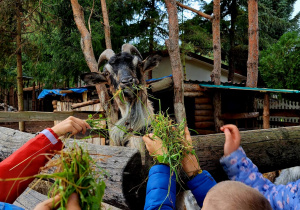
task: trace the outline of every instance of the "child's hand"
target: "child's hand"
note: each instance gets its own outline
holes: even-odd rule
[[[51,198],[40,203],[33,209],[36,210],[46,210],[57,209],[53,207],[58,207],[59,202],[61,199],[62,198],[58,195],[57,195],[53,198]],[[66,208],[68,210],[81,210],[79,203],[79,199],[77,194],[75,193],[74,193],[69,197]]]
[[[182,165],[183,169],[189,177],[193,175],[195,171],[199,171],[201,169],[198,162],[197,157],[196,159],[195,155],[188,153],[190,154],[184,154],[184,157],[182,161]],[[193,147],[192,146],[192,139],[189,132],[188,127],[185,127],[185,138],[183,141],[183,145],[184,143],[185,147],[189,147],[188,150],[188,151],[192,151]]]
[[[238,129],[235,125],[229,124],[227,125],[225,125],[220,128],[222,132],[223,131],[225,135],[224,153],[224,157],[225,156],[231,155],[230,154],[238,149],[240,145],[241,139],[240,134]]]
[[[154,138],[154,134],[151,133],[148,135],[143,136],[143,139],[146,145],[146,147],[149,152],[149,153],[151,156],[162,155],[165,153],[167,153],[167,150],[164,146],[163,148],[162,140],[156,136]]]
[[[87,128],[91,128],[87,122],[78,118],[71,116],[51,128],[58,136],[61,136],[69,132],[73,135],[78,134],[76,133],[82,132],[83,134],[86,132]]]

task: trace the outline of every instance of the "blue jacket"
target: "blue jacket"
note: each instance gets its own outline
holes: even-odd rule
[[[176,180],[174,172],[171,179],[170,172],[170,167],[165,165],[155,165],[150,169],[149,174],[148,183],[147,181],[146,200],[144,210],[154,210],[159,209],[163,210],[170,209],[175,209],[176,197]],[[190,180],[187,184],[190,189],[195,197],[199,206],[202,207],[203,201],[209,189],[213,187],[216,183],[212,177],[207,171],[203,171],[202,173],[197,175],[194,179]]]
[[[23,208],[16,206],[15,205],[6,203],[0,202],[0,210],[25,210]]]
[[[232,153],[228,156],[221,158],[220,161],[225,171],[230,179],[233,180],[242,182],[251,187],[256,189],[264,195],[269,201],[271,205],[274,210],[281,209],[292,210],[296,209],[300,209],[300,179],[295,182],[288,183],[287,185],[276,185],[264,177],[258,170],[257,166],[253,164],[251,160],[247,158],[244,151],[241,146],[240,148]]]

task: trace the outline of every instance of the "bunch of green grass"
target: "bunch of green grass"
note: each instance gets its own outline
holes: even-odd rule
[[[167,152],[164,152],[163,155],[157,155],[155,156],[158,162],[167,164],[170,166],[170,170],[175,172],[177,181],[179,180],[179,173],[182,168],[182,161],[185,155],[190,153],[195,154],[194,150],[191,150],[192,145],[187,142],[185,138],[185,130],[184,132],[186,121],[184,120],[179,124],[174,123],[174,121],[170,118],[168,114],[164,115],[164,114],[160,112],[154,116],[152,120],[150,129],[148,133],[152,132],[155,136],[159,137],[162,141],[162,146],[167,149]]]
[[[52,167],[56,167],[56,172],[52,174],[41,174],[36,177],[43,178],[47,178],[56,179],[50,190],[48,196],[51,197],[59,193],[61,197],[59,210],[64,210],[70,195],[75,192],[79,195],[81,209],[92,210],[97,210],[101,209],[101,204],[104,193],[105,187],[105,183],[103,180],[104,174],[105,176],[105,171],[96,165],[95,161],[91,157],[88,152],[75,142],[74,146],[66,151],[59,152],[60,156],[59,159],[51,160],[47,168]]]

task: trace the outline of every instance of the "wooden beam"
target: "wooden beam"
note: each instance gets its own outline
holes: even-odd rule
[[[199,97],[203,95],[205,93],[201,92],[186,92],[185,90],[184,95],[186,97]]]
[[[195,116],[195,122],[212,121],[214,120],[214,119],[212,115],[210,116]]]
[[[202,129],[200,128],[205,128],[214,127],[215,123],[214,122],[210,122],[209,121],[205,122],[195,122],[195,128]]]
[[[213,111],[211,110],[195,110],[195,116],[213,116]]]
[[[290,127],[245,131],[241,131],[241,144],[247,155],[258,167],[260,172],[264,173],[295,166],[298,166],[300,161],[300,138],[300,126],[293,126],[295,127]],[[224,134],[211,134],[213,135],[192,136],[194,146],[196,150],[196,153],[199,158],[201,169],[208,170],[217,181],[228,179],[221,166],[219,160],[223,155],[223,150],[225,139]]]
[[[206,98],[202,97],[204,98],[201,97],[199,98],[195,98],[195,103],[198,104],[211,104],[212,102],[211,98],[208,98],[204,97]]]
[[[213,130],[198,129],[196,129],[194,130],[198,132],[198,135],[203,135],[214,134],[217,132]]]
[[[195,104],[195,109],[198,110],[212,110],[213,108],[213,106],[209,104]]]
[[[142,167],[141,156],[137,149],[134,149],[126,147],[121,147],[103,146],[86,143],[81,141],[84,147],[99,166],[107,172],[107,176],[105,180],[106,185],[105,194],[103,198],[103,201],[119,208],[127,210],[128,209],[142,209],[144,205],[145,195],[146,190],[145,187],[146,182],[142,182],[145,180],[148,169]],[[7,128],[0,127],[0,161],[2,161],[28,141],[36,135],[34,134],[30,134]],[[66,147],[73,147],[74,143],[70,138],[67,142]]]
[[[292,109],[270,109],[269,112],[270,112],[270,116],[287,117],[300,117],[300,110]],[[257,111],[259,111],[262,116],[263,114],[263,110],[261,109],[259,110]]]
[[[70,93],[74,93],[74,91],[70,90],[60,90],[62,91],[58,91],[62,94],[66,93],[66,94]]]
[[[82,119],[87,119],[89,114],[93,114],[96,112],[85,111],[69,111],[61,112],[63,111],[50,112],[46,112],[28,111],[24,111],[22,112],[0,112],[0,122],[10,122],[31,121],[48,121],[63,120],[70,116],[73,116]],[[103,112],[97,112],[97,113],[101,114],[102,113],[103,115]]]
[[[100,100],[98,99],[94,99],[96,100],[90,100],[85,102],[72,104],[71,107],[72,109],[81,108],[79,107],[84,107],[86,106],[95,104],[100,103]]]
[[[266,129],[270,128],[270,97],[269,93],[265,93],[264,95],[263,110],[263,128]]]
[[[150,83],[149,86],[152,92],[157,92],[163,90],[168,89],[172,87],[173,87],[173,81],[172,77],[168,77],[166,78],[165,78],[159,81]]]
[[[201,85],[197,84],[184,83],[184,90],[187,92],[203,92],[207,90],[206,88],[203,88],[199,86]]]
[[[225,113],[220,116],[220,119],[226,120],[231,119],[246,119],[255,118],[259,116],[259,112],[252,112],[248,113]]]

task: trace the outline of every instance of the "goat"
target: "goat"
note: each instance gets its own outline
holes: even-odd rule
[[[113,127],[110,131],[110,138],[116,146],[124,145],[128,142],[129,135],[125,135],[125,133],[134,131],[139,132],[150,124],[149,118],[153,115],[153,107],[148,98],[146,86],[145,73],[152,70],[157,67],[162,58],[157,55],[149,56],[143,61],[140,53],[137,48],[130,44],[123,44],[121,53],[115,54],[113,50],[107,49],[101,53],[98,62],[98,68],[103,60],[109,61],[105,64],[102,72],[94,72],[82,74],[81,79],[89,85],[105,83],[109,85],[110,92],[115,96],[114,98],[121,112],[121,118]],[[121,89],[124,98],[116,96]],[[134,52],[137,55],[133,55]]]
[[[276,178],[274,183],[277,185],[281,185],[279,184],[285,185],[290,182],[294,182],[300,179],[300,166],[295,166],[297,167],[286,168],[288,169],[283,169],[278,177]]]

